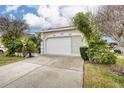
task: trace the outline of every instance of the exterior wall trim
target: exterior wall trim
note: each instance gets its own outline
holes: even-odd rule
[[[69,27],[63,27],[50,29],[46,31],[40,32],[42,33],[53,32],[64,31],[71,30],[75,30],[75,27],[71,26],[67,26]]]

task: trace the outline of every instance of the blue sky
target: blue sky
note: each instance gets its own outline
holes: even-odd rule
[[[14,6],[0,5],[0,15],[4,16],[5,15],[13,15],[13,16],[22,18],[24,14],[29,13],[29,12],[32,13],[37,14],[36,10],[36,6],[27,6],[21,5],[23,6],[18,5],[20,6],[16,5]]]
[[[48,29],[49,28],[54,28],[59,27],[68,26],[72,24],[71,21],[72,18],[76,13],[81,12],[86,12],[87,10],[91,10],[97,6],[80,6],[74,5],[64,6],[60,5],[62,6],[56,5],[58,6],[48,5],[41,6],[29,5],[28,6],[22,5],[23,6],[19,5],[10,6],[1,5],[0,8],[0,16],[4,16],[6,15],[13,18],[17,19],[18,18],[25,20],[28,25],[29,23],[30,28],[30,32],[37,32]]]

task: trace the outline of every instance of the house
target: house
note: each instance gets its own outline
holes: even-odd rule
[[[82,38],[85,36],[81,35],[81,34],[78,30],[77,32],[75,28],[71,26],[67,26],[67,27],[56,28],[50,29],[46,31],[41,32],[41,38],[43,41],[41,43],[41,54],[57,55],[63,55],[76,56],[80,56],[80,48],[81,46],[85,46],[86,45],[85,38]]]

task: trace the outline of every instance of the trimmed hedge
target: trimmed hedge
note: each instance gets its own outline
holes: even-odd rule
[[[87,60],[88,60],[87,52],[88,48],[89,47],[80,47],[80,52],[82,59]]]
[[[115,64],[116,62],[116,57],[113,53],[109,52],[107,52],[109,53],[105,52],[100,53],[102,52],[97,52],[89,51],[89,49],[87,54],[90,62],[94,63],[103,64]]]
[[[106,50],[101,49],[101,52],[100,49],[96,48],[97,49],[85,47],[80,47],[80,52],[82,59],[86,60],[84,61],[88,60],[92,63],[99,64],[115,64],[116,62],[116,57],[113,53],[109,52],[106,52]]]

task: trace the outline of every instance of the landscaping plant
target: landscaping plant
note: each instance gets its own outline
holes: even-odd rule
[[[2,37],[2,42],[5,48],[7,48],[6,55],[8,56],[12,56],[16,53],[15,52],[19,51],[19,49],[22,45],[22,43],[18,35],[17,34],[13,34],[17,31],[15,30],[11,30],[13,31],[8,31],[3,34]]]
[[[31,53],[35,51],[36,50],[36,46],[35,42],[31,39],[30,38],[25,32],[25,30],[29,29],[28,28],[28,25],[24,22],[26,21],[14,19],[13,20],[5,17],[0,17],[0,32],[1,30],[3,34],[2,35],[2,43],[7,50],[5,54],[7,55],[5,56],[15,56],[15,53],[23,53],[24,58],[28,53],[30,58],[32,55]],[[26,37],[27,39],[23,41],[23,38]],[[9,25],[6,25],[7,24]]]
[[[99,33],[97,28],[96,28],[95,24],[92,20],[91,14],[89,13],[85,13],[81,12],[77,14],[76,15],[73,19],[74,26],[83,34],[84,34],[85,38],[87,39],[88,45],[88,49],[86,51],[89,61],[93,63],[112,64],[116,63],[116,59],[115,55],[111,52],[110,53],[110,49],[107,46],[106,42],[105,41],[101,39],[101,37],[100,33]]]

